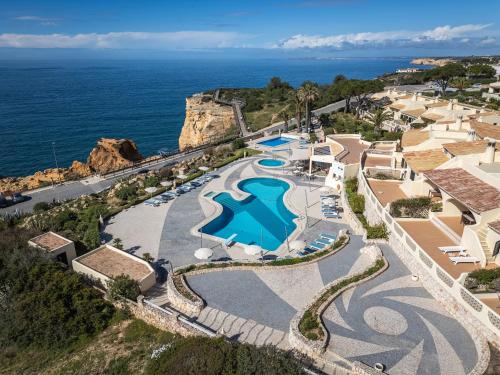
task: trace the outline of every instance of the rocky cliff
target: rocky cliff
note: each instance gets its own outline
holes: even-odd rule
[[[179,147],[181,151],[191,147],[195,147],[215,139],[223,137],[234,131],[235,125],[234,113],[231,106],[221,105],[213,101],[211,96],[205,95],[196,95],[186,99],[186,112],[184,124],[179,139]]]
[[[417,65],[442,66],[454,62],[454,60],[447,58],[418,58],[412,60],[411,63]]]
[[[60,182],[77,179],[89,176],[95,173],[104,174],[114,170],[129,166],[138,161],[143,160],[142,156],[138,151],[134,142],[126,139],[102,139],[98,141],[97,146],[91,151],[86,164],[75,160],[69,168],[47,169],[43,171],[39,171],[32,175],[24,177],[6,177],[0,179],[0,193],[8,194],[14,192],[30,190]]]
[[[133,141],[125,139],[108,139],[104,138],[99,140],[96,147],[91,152],[88,158],[87,163],[91,170],[100,174],[105,174],[115,170],[130,166],[134,163],[145,159],[138,151],[137,147]]]

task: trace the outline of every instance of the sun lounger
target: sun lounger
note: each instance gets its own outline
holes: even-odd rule
[[[450,259],[454,264],[463,263],[475,263],[479,262],[479,259],[477,257],[471,256],[459,256],[455,257],[450,257]]]
[[[333,241],[335,241],[337,237],[336,235],[333,235],[325,233],[321,233],[320,236],[320,237],[332,240]]]
[[[160,205],[160,204],[157,200],[151,199],[147,199],[149,200],[144,201],[144,204],[149,206],[153,206],[156,207]]]
[[[445,254],[449,253],[458,252],[462,253],[466,251],[466,249],[461,246],[441,246],[443,247],[438,247],[439,250]]]
[[[233,234],[224,241],[224,245],[227,246],[231,246],[234,242],[234,240],[237,236],[236,232],[235,234]]]
[[[332,243],[331,242],[325,239],[316,239],[315,242],[322,244],[326,246],[328,246]]]
[[[326,245],[325,245],[321,243],[315,242],[311,242],[313,243],[309,243],[308,246],[313,249],[318,250],[322,250],[324,249]]]
[[[339,217],[338,213],[324,213],[324,217],[327,218],[339,218]]]

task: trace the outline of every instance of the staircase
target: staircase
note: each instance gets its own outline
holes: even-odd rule
[[[485,255],[487,263],[488,262],[494,262],[494,257],[492,253],[492,249],[489,246],[486,240],[487,230],[488,230],[487,226],[483,226],[482,228],[477,231],[477,234],[481,244],[482,249]]]

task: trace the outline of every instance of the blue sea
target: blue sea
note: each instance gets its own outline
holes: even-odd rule
[[[384,59],[288,60],[191,60],[139,61],[0,61],[0,176],[19,176],[55,166],[52,143],[60,166],[69,166],[73,160],[85,161],[96,142],[100,137],[129,138],[134,140],[143,155],[150,155],[163,148],[170,149],[177,148],[179,134],[183,124],[186,97],[198,92],[219,87],[263,87],[272,76],[278,76],[295,86],[299,86],[305,79],[327,84],[338,74],[343,74],[350,78],[373,78],[381,74],[410,66],[410,59],[402,58]]]

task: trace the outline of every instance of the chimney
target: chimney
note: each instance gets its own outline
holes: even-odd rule
[[[411,100],[413,101],[417,101],[417,95],[418,94],[414,93]]]
[[[485,151],[484,158],[484,163],[488,163],[489,164],[494,162],[495,160],[495,154],[496,144],[496,140],[492,139],[488,139],[488,143]]]
[[[449,101],[447,106],[447,110],[453,110],[453,102],[451,101]]]
[[[474,129],[469,129],[467,133],[467,139],[465,140],[469,141],[473,141],[475,140],[475,136],[476,134]]]
[[[456,119],[455,128],[457,129],[454,129],[460,131],[462,128],[462,123],[463,117],[462,115],[458,115]]]

